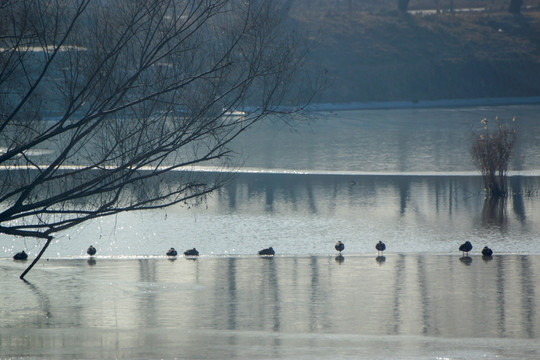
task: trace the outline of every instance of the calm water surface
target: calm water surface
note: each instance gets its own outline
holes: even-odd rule
[[[196,208],[177,206],[164,210],[124,214],[89,223],[58,236],[45,254],[49,258],[86,257],[86,249],[90,243],[97,247],[99,257],[162,256],[170,246],[182,251],[196,247],[203,256],[252,255],[271,245],[279,255],[334,255],[334,245],[339,239],[346,244],[345,253],[359,255],[375,253],[374,243],[382,239],[391,253],[416,253],[455,254],[460,244],[469,239],[474,244],[473,253],[478,254],[483,246],[488,245],[498,254],[539,254],[540,214],[540,177],[515,177],[511,179],[513,195],[504,202],[486,202],[481,191],[481,178],[473,176],[357,176],[270,174],[244,174],[206,200],[206,203]],[[38,240],[3,237],[3,257],[11,257],[14,252],[22,247],[33,256],[40,250],[42,242]]]
[[[247,132],[235,149],[246,161],[242,164],[248,167],[270,169],[296,169],[314,171],[406,173],[411,172],[434,172],[438,173],[476,171],[469,154],[472,131],[478,129],[483,118],[494,122],[496,117],[506,121],[516,117],[517,141],[511,167],[512,171],[540,170],[540,105],[524,106],[475,107],[463,108],[431,109],[359,110],[322,113],[318,118],[295,124],[294,130],[281,123],[260,123],[254,132]]]
[[[27,264],[11,261],[12,253],[24,249],[34,258],[43,242],[0,235],[0,357],[61,358],[182,358],[392,359],[540,359],[540,332],[538,294],[540,263],[540,106],[449,109],[344,111],[327,114],[291,129],[281,123],[260,124],[233,147],[242,160],[242,172],[198,207],[177,206],[162,210],[126,214],[100,219],[58,235],[41,262],[22,283],[17,278]],[[518,118],[518,142],[511,168],[511,196],[504,202],[487,201],[469,155],[471,127],[485,117]],[[165,260],[164,252],[172,246],[181,251],[195,246],[201,253],[199,260]],[[469,239],[474,245],[470,258],[463,260],[457,246]],[[376,261],[375,243],[381,239],[388,245],[384,260]],[[345,242],[344,262],[336,261],[333,245],[338,240]],[[256,258],[257,251],[272,245],[278,255],[272,259]],[[91,243],[99,250],[94,262],[87,262],[85,251]],[[478,255],[485,244],[496,252],[489,261]]]
[[[51,260],[40,265],[27,282],[13,280],[23,266],[6,259],[0,261],[0,284],[2,288],[2,306],[0,310],[0,356],[5,357],[70,358],[96,358],[283,359],[311,358],[320,359],[383,359],[390,358],[419,359],[536,359],[540,357],[540,307],[538,281],[540,256],[507,255],[484,259],[480,256],[472,256],[466,261],[459,255],[411,255],[387,255],[381,259],[374,256],[346,256],[341,260],[331,256],[256,258],[252,256],[169,260],[163,259],[105,260]]]
[[[100,219],[58,235],[47,256],[52,258],[83,257],[88,244],[96,245],[101,256],[159,256],[172,246],[182,250],[196,246],[205,255],[254,254],[263,247],[273,246],[278,253],[290,255],[330,255],[337,240],[345,241],[347,254],[371,254],[375,241],[384,240],[393,252],[453,253],[460,243],[470,239],[478,252],[485,244],[493,247],[496,253],[539,254],[538,240],[540,229],[540,105],[440,109],[370,110],[322,113],[319,118],[299,123],[293,131],[281,122],[262,124],[240,138],[235,148],[247,173],[239,175],[226,187],[213,194],[200,207],[175,206],[165,210],[126,214]],[[517,118],[518,140],[512,165],[511,196],[505,203],[485,202],[481,180],[474,169],[469,153],[471,129],[484,118],[493,119],[497,116],[503,119]],[[42,246],[41,241],[0,236],[0,257],[10,257],[22,248],[34,256]]]

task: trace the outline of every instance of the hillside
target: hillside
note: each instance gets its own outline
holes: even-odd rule
[[[413,101],[424,100],[540,96],[540,11],[533,9],[516,16],[503,11],[456,12],[425,16],[417,14],[400,14],[395,11],[326,11],[314,12],[290,11],[298,27],[306,32],[311,49],[311,60],[328,71],[330,85],[319,101],[340,103],[358,101],[393,101],[398,100]]]

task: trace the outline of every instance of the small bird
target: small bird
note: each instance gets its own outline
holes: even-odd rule
[[[28,255],[26,254],[24,250],[23,251],[16,253],[13,257],[14,260],[26,260],[28,259]]]
[[[472,245],[469,241],[464,242],[459,248],[460,249],[458,250],[463,252],[463,256],[468,256],[468,252],[472,250],[473,246]]]
[[[197,248],[193,248],[193,249],[186,250],[184,253],[185,256],[199,256],[199,252],[195,249]]]
[[[339,253],[341,256],[341,253],[344,249],[345,248],[344,244],[340,241],[339,241],[335,244],[335,248]]]
[[[177,251],[173,248],[171,248],[167,251],[166,255],[169,256],[177,256]]]
[[[94,256],[95,255],[97,251],[96,250],[94,246],[90,245],[87,250],[87,254],[91,256]]]
[[[386,245],[381,241],[379,241],[375,246],[375,247],[379,254],[380,253],[384,252],[385,248],[386,250]]]
[[[489,247],[485,246],[482,250],[482,255],[488,257],[492,256],[493,252]]]
[[[270,247],[269,248],[261,250],[258,253],[258,255],[267,256],[274,256],[275,254],[274,248]]]

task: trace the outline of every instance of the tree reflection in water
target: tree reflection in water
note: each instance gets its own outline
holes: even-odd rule
[[[350,351],[351,344],[365,345],[365,339],[377,338],[383,348],[388,346],[398,353],[403,350],[396,339],[428,339],[442,346],[439,351],[448,352],[457,344],[450,339],[483,339],[488,352],[510,338],[523,346],[526,339],[540,339],[540,304],[535,297],[539,290],[536,276],[540,271],[540,256],[496,255],[492,261],[475,261],[481,257],[471,254],[469,266],[462,266],[459,255],[401,255],[388,254],[383,267],[370,256],[350,256],[345,263],[336,263],[334,256],[278,257],[263,259],[256,257],[202,257],[197,261],[156,259],[116,260],[103,259],[93,266],[87,266],[86,259],[49,261],[46,268],[36,272],[32,284],[15,281],[19,265],[12,261],[3,261],[0,283],[4,300],[0,312],[2,351],[7,357],[27,353],[48,357],[66,348],[81,358],[93,357],[97,344],[103,357],[163,357],[181,350],[185,358],[247,358],[255,353],[272,358],[298,357],[308,347],[324,358],[343,356],[335,334],[347,334],[349,341],[343,351]],[[540,354],[540,342],[532,340],[518,354]],[[424,357],[423,348],[414,346],[416,357]]]
[[[489,226],[494,225],[499,226],[503,228],[505,226],[507,217],[506,218],[507,209],[506,211],[507,201],[506,197],[486,197],[483,203],[482,210],[482,224],[485,226]]]

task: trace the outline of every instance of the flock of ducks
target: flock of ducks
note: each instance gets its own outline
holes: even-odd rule
[[[473,247],[470,241],[467,241],[459,246],[459,251],[462,251],[464,257],[468,257],[468,253],[472,250]],[[386,244],[380,241],[375,245],[378,255],[382,255],[386,248]],[[493,253],[492,249],[485,245],[481,252],[484,257],[492,257]],[[335,249],[339,252],[339,257],[346,246],[340,241],[338,241],[335,245]]]
[[[462,251],[464,257],[467,257],[469,252],[471,251],[473,247],[471,243],[468,241],[464,242],[461,246],[460,244],[459,251]],[[493,251],[489,247],[485,246],[482,250],[481,252],[483,256],[487,257],[491,257],[493,255]]]
[[[199,256],[199,252],[195,249],[197,248],[191,248],[193,249],[186,250],[184,253],[185,256],[190,257]],[[170,248],[166,253],[166,255],[170,257],[174,257],[177,256],[178,252],[173,248]]]
[[[468,257],[468,253],[472,250],[473,247],[470,241],[467,241],[459,246],[459,251],[462,251],[464,257]],[[263,256],[275,256],[274,248],[270,247],[269,248],[263,249],[258,252],[258,255]],[[13,256],[14,260],[28,260],[28,254],[24,251],[19,252]],[[199,252],[195,248],[184,251],[184,256],[189,257],[195,257],[199,256]],[[379,256],[386,250],[386,245],[380,240],[375,246]],[[340,258],[345,248],[344,242],[339,241],[335,244],[335,248],[339,253]],[[493,251],[485,245],[481,252],[484,257],[492,257]],[[93,245],[90,245],[87,250],[87,254],[92,257],[98,252]],[[169,257],[174,257],[178,255],[178,253],[174,248],[170,248],[165,254]]]

